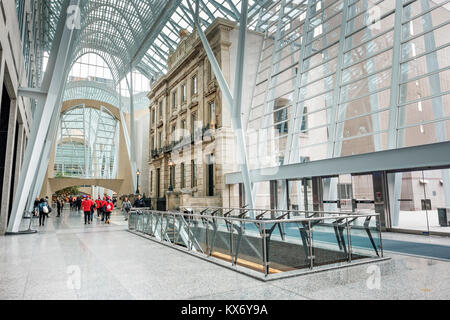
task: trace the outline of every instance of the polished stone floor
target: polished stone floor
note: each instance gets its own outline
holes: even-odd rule
[[[33,219],[33,227],[39,230],[39,234],[29,235],[0,237],[0,299],[166,299],[317,299],[450,299],[450,262],[386,253],[393,259],[378,264],[364,265],[273,281],[265,283],[132,234],[126,231],[126,223],[120,213],[115,213],[109,226],[95,219],[93,224],[85,226],[81,214],[71,213],[67,210],[61,218],[51,217],[44,227],[35,226],[38,222]],[[418,236],[398,236],[416,241]],[[442,244],[449,244],[448,239],[443,239]],[[439,238],[433,238],[433,242],[439,242]]]

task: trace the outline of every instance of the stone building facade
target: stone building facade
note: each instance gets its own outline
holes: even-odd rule
[[[169,55],[167,74],[156,81],[148,95],[150,102],[149,176],[150,188],[149,193],[151,198],[167,198],[167,209],[176,208],[180,206],[229,206],[234,204],[238,187],[226,187],[223,175],[238,170],[230,113],[225,103],[205,51],[197,35],[194,31],[191,35],[182,34],[183,38],[175,52]],[[205,33],[232,93],[234,88],[234,73],[239,31],[234,22],[218,18],[205,32]],[[249,107],[257,68],[257,59],[250,59],[259,52],[262,41],[262,34],[249,31],[247,35],[246,61],[250,61],[246,66],[244,74],[243,103],[243,110]]]

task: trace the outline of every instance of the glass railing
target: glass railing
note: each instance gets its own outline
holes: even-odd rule
[[[135,232],[144,234],[171,245],[182,247],[187,250],[228,262],[232,265],[244,267],[268,276],[289,271],[304,270],[347,264],[363,259],[383,257],[381,234],[379,224],[379,214],[375,213],[269,210],[238,208],[184,208],[177,212],[164,212],[151,210],[146,207],[130,211],[129,230]]]

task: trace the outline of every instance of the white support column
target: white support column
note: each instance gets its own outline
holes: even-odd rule
[[[132,173],[131,176],[133,184],[133,193],[137,189],[136,168],[136,158],[135,160],[136,152],[135,153],[136,148],[135,121],[134,96],[133,95],[134,88],[133,90],[133,69],[130,65],[130,81],[128,85],[129,89],[130,97],[130,133],[129,137],[130,141],[129,146],[130,146],[129,151],[130,161]],[[128,79],[127,82],[128,84]]]
[[[22,217],[31,189],[34,175],[39,166],[39,159],[44,147],[45,139],[47,134],[54,109],[61,107],[57,105],[59,96],[63,88],[65,81],[65,71],[68,67],[69,63],[69,57],[74,39],[74,35],[76,31],[74,27],[66,24],[66,7],[63,7],[60,19],[55,36],[51,57],[49,61],[42,86],[43,92],[48,92],[46,98],[38,101],[34,116],[33,123],[30,135],[30,140],[27,147],[22,171],[20,177],[18,187],[19,192],[15,193],[14,202],[8,227],[8,232],[18,232]],[[70,5],[79,6],[81,0],[71,0]]]

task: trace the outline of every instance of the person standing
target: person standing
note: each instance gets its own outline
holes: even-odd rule
[[[145,207],[145,203],[143,199],[141,199],[141,195],[138,195],[138,197],[135,201],[133,205],[133,207],[137,208],[141,208]]]
[[[90,224],[91,222],[91,217],[90,219],[91,211],[91,207],[94,205],[92,201],[89,197],[90,196],[85,196],[85,198],[82,202],[80,207],[84,213],[84,218],[85,224]]]
[[[110,197],[108,196],[106,201],[105,210],[105,224],[110,224],[110,220],[111,212],[113,211],[114,207],[114,206],[113,202],[112,202]]]
[[[125,221],[129,220],[128,219],[130,210],[132,206],[131,203],[127,197],[125,197],[123,202],[122,205],[122,210],[124,211],[125,217]]]
[[[60,217],[61,215],[63,205],[63,201],[61,199],[57,199],[57,216],[55,217]]]
[[[97,211],[97,217],[100,217],[101,212],[101,208],[102,200],[101,201],[100,196],[98,196],[98,198],[95,202],[95,207]]]
[[[101,221],[105,221],[106,210],[107,200],[106,202],[106,197],[103,197],[103,200],[101,202],[101,206],[100,204],[102,218]]]
[[[39,214],[38,207],[40,203],[40,199],[37,197],[34,202],[34,207],[33,216],[37,216]]]
[[[41,198],[38,206],[39,218],[39,226],[45,226],[45,219],[51,211],[51,208],[44,198]]]

